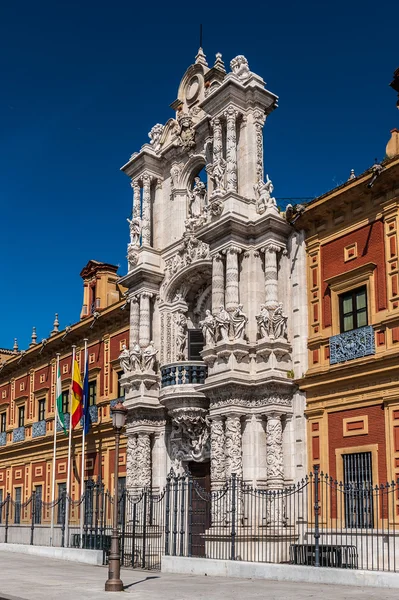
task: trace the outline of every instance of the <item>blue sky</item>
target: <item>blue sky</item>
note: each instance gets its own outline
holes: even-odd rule
[[[314,197],[347,180],[351,168],[360,173],[384,156],[390,130],[399,124],[395,93],[388,85],[399,60],[397,37],[399,3],[391,1],[380,5],[369,1],[323,3],[263,3],[258,6],[238,4],[150,4],[148,11],[131,2],[34,3],[23,0],[0,8],[0,141],[1,255],[0,347],[11,347],[16,336],[22,349],[28,347],[32,326],[36,326],[39,340],[51,331],[55,312],[59,313],[61,328],[78,320],[82,301],[81,269],[91,258],[120,265],[120,275],[126,272],[127,217],[131,209],[131,190],[128,178],[118,170],[146,140],[152,125],[174,116],[168,105],[175,100],[180,79],[197,53],[199,22],[204,26],[204,49],[210,65],[219,51],[227,65],[236,54],[245,54],[251,69],[264,77],[268,88],[279,96],[279,108],[269,118],[265,127],[265,169],[273,181],[276,197]]]

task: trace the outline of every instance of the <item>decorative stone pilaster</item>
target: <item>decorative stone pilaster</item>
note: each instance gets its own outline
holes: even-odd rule
[[[276,308],[278,301],[278,284],[277,255],[280,250],[280,247],[274,244],[269,244],[261,250],[265,253],[265,303],[267,308]]]
[[[129,346],[131,350],[135,346],[139,341],[140,314],[140,310],[139,301],[137,296],[133,296],[130,301],[130,338]]]
[[[227,416],[225,424],[225,438],[226,466],[226,476],[229,477],[234,473],[240,478],[242,477],[242,443],[241,420],[239,415],[233,414]]]
[[[224,430],[223,417],[218,415],[219,416],[212,417],[210,426],[211,446],[211,480],[213,489],[217,489],[225,480],[226,476],[226,466],[225,443],[225,434]]]
[[[152,294],[147,292],[142,292],[140,295],[140,313],[139,336],[139,343],[142,348],[144,348],[148,346],[150,342],[150,299],[152,296]]]
[[[281,415],[278,413],[271,413],[267,415],[266,436],[266,450],[267,472],[267,484],[269,489],[274,489],[283,487],[284,479],[283,439],[283,432],[281,419]]]
[[[213,163],[208,165],[206,169],[213,183],[213,190],[210,199],[211,200],[223,195],[225,192],[225,182],[226,162],[223,158],[222,125],[220,119],[216,117],[212,120],[213,134]]]
[[[152,177],[147,173],[142,176],[143,188],[143,194],[142,217],[142,242],[143,246],[151,246],[151,185]]]
[[[133,180],[131,184],[133,191],[133,218],[136,219],[141,219],[141,190],[140,185],[138,180]]]
[[[212,257],[212,310],[215,314],[223,304],[224,307],[225,301],[225,293],[224,270],[224,263],[222,255],[218,253]]]
[[[253,114],[254,124],[255,128],[256,144],[256,181],[263,181],[264,175],[263,168],[264,170],[263,155],[263,128],[265,121],[265,115],[263,111],[256,109]]]
[[[226,310],[232,310],[239,304],[239,278],[238,259],[238,255],[241,251],[240,247],[232,246],[225,250],[226,256],[226,285],[225,304]]]
[[[141,432],[137,434],[136,453],[136,485],[138,488],[151,487],[151,441],[150,434]]]
[[[128,434],[127,444],[126,465],[126,486],[128,491],[132,491],[137,484],[136,482],[137,478],[137,471],[136,467],[137,463],[137,436],[134,434]]]
[[[226,119],[227,125],[226,148],[226,159],[227,187],[227,191],[237,192],[237,149],[236,126],[236,121],[238,113],[233,106],[229,106],[227,110],[223,113]]]

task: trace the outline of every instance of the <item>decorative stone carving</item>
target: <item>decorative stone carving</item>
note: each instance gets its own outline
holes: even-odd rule
[[[200,327],[201,327],[205,343],[205,346],[211,347],[215,345],[216,339],[216,324],[215,317],[212,315],[210,310],[206,310],[206,315],[204,320],[200,321]]]
[[[129,223],[130,235],[130,243],[129,247],[136,247],[136,248],[140,246],[141,228],[141,219],[137,218],[133,218],[131,219],[127,218],[127,222]]]
[[[292,407],[292,395],[284,392],[272,392],[264,394],[254,391],[240,391],[240,393],[235,393],[229,390],[218,390],[216,400],[211,399],[211,404],[212,410],[227,408],[234,406],[246,409],[249,408],[265,408],[271,405],[275,405],[279,406],[288,407]]]
[[[178,114],[177,119],[179,126],[178,136],[180,145],[186,150],[191,150],[195,145],[195,133],[192,116],[186,113],[182,112]]]
[[[237,150],[236,127],[236,121],[238,113],[233,106],[230,106],[224,113],[227,123],[226,146],[226,167],[227,191],[237,191]]]
[[[133,246],[130,244],[128,244],[128,254],[127,252],[128,267],[129,271],[131,270],[137,265],[139,257],[139,254],[137,250],[137,246]]]
[[[230,67],[233,73],[238,79],[242,81],[246,81],[251,75],[249,68],[248,61],[243,55],[239,55],[232,59],[230,63]]]
[[[226,162],[223,158],[222,154],[223,150],[222,135],[222,126],[219,118],[215,118],[212,120],[213,134],[213,163],[209,165],[205,168],[213,183],[213,191],[211,196],[211,200],[224,194],[225,192],[225,182]]]
[[[272,413],[273,414],[268,415],[266,429],[266,447],[267,453],[266,457],[267,463],[267,473],[268,481],[270,486],[282,485],[283,481],[283,449],[282,424],[280,415]]]
[[[186,360],[186,352],[185,354],[187,343],[187,319],[185,315],[180,311],[175,318],[176,328],[176,340],[177,356],[177,360],[182,361]]]
[[[214,317],[216,328],[217,333],[220,337],[222,341],[228,341],[229,339],[231,319],[229,314],[226,310],[224,306],[220,306],[219,313]]]
[[[267,308],[274,310],[278,304],[278,279],[277,256],[281,249],[277,244],[270,243],[260,250],[265,253],[265,303]]]
[[[263,132],[262,132],[265,121],[265,113],[259,109],[255,109],[253,115],[254,122],[256,134],[256,180],[259,182],[263,182]]]
[[[225,300],[227,309],[231,310],[237,307],[239,300],[239,280],[238,257],[242,249],[236,246],[231,246],[223,251],[226,255],[226,291]]]
[[[130,373],[132,370],[132,365],[131,360],[130,353],[125,344],[123,344],[121,353],[120,354],[118,358],[119,358],[120,365],[124,373],[125,374]]]
[[[127,444],[126,467],[126,486],[128,490],[132,490],[136,484],[137,477],[136,468],[136,457],[137,439],[136,435],[128,435]]]
[[[142,178],[143,186],[142,213],[142,244],[149,246],[151,245],[151,186],[152,176],[147,173],[145,173]]]
[[[136,486],[142,488],[149,488],[151,485],[151,440],[149,434],[140,432],[137,437],[136,450]]]
[[[189,193],[189,213],[191,218],[198,218],[202,216],[204,212],[206,204],[206,187],[199,177],[195,177],[193,189]]]
[[[185,232],[183,242],[179,247],[176,254],[169,258],[165,263],[166,277],[168,279],[185,267],[186,267],[199,260],[204,260],[209,258],[209,245],[199,240],[191,233]]]
[[[147,292],[142,292],[140,295],[140,314],[139,337],[139,343],[141,347],[146,347],[150,342],[150,299],[152,296],[152,294]]]
[[[258,180],[257,184],[254,185],[254,188],[256,200],[256,208],[258,213],[261,214],[271,212],[278,213],[277,203],[275,198],[270,195],[273,193],[274,187],[271,181],[266,174],[266,183],[261,179]]]
[[[242,442],[241,423],[240,416],[236,415],[228,415],[226,419],[225,425],[226,445],[225,443],[227,462],[227,470],[226,474],[229,478],[234,472],[238,478],[242,477]]]
[[[140,184],[138,180],[134,180],[131,182],[131,186],[133,190],[133,218],[136,219],[140,219],[141,215],[141,191]]]
[[[192,461],[200,462],[207,459],[210,451],[209,434],[209,418],[195,411],[184,411],[173,416],[172,421],[173,429],[171,435],[172,457],[177,461]]]
[[[139,339],[140,311],[139,302],[137,296],[132,296],[130,304],[130,348],[131,348],[138,343]]]
[[[231,321],[233,329],[234,340],[239,340],[244,338],[245,330],[246,323],[248,322],[248,317],[244,314],[243,310],[243,305],[239,304],[237,308],[234,311],[231,316]]]
[[[131,364],[131,368],[133,371],[136,370],[142,370],[142,354],[141,349],[138,343],[136,343],[130,353]]]
[[[268,338],[270,334],[271,322],[270,314],[264,303],[263,305],[262,303],[260,313],[256,317],[258,328],[258,334],[261,339]]]
[[[212,257],[212,310],[215,312],[220,305],[224,305],[225,299],[224,269],[223,257],[219,252]]]
[[[280,302],[274,311],[271,320],[271,331],[275,339],[283,339],[283,338],[287,339],[287,316],[283,312],[283,304]]]
[[[154,346],[154,342],[151,340],[148,346],[143,350],[142,355],[142,371],[154,371],[154,368],[156,357],[158,350],[156,350]]]
[[[155,348],[151,340],[149,344],[143,351],[137,342],[130,351],[123,345],[121,353],[119,356],[120,365],[123,370],[124,374],[129,375],[136,371],[147,372],[153,372],[157,353],[158,352]]]
[[[219,417],[212,417],[210,426],[211,446],[211,478],[212,482],[222,482],[225,480],[226,470],[225,439],[223,420]]]
[[[163,125],[158,123],[159,124],[154,125],[148,135],[150,139],[150,144],[153,145],[155,151],[157,151],[160,147],[160,143],[164,127]]]

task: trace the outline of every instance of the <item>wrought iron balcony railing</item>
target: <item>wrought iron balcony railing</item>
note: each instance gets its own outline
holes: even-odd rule
[[[46,422],[47,421],[43,420],[38,422],[33,423],[32,428],[32,438],[40,437],[46,435]]]
[[[25,427],[23,426],[21,427],[15,428],[13,431],[13,442],[17,442],[24,441],[25,439]]]
[[[0,432],[0,446],[5,446],[6,444],[6,432],[2,432],[1,434]]]
[[[161,386],[165,387],[173,385],[196,384],[200,384],[204,383],[207,376],[207,367],[202,361],[193,361],[191,362],[180,362],[168,365],[161,368]]]
[[[330,363],[331,365],[348,361],[366,356],[375,354],[375,334],[372,326],[366,326],[336,335],[331,337],[329,341],[330,347]]]

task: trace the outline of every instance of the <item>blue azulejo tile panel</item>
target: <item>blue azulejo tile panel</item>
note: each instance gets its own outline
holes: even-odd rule
[[[38,422],[33,423],[32,428],[32,437],[34,438],[44,436],[46,435],[46,422],[47,421],[43,420]]]
[[[330,347],[330,363],[331,365],[348,361],[366,356],[375,354],[375,334],[372,326],[366,326],[361,328],[356,329],[343,333],[331,337],[329,341]]]
[[[13,430],[13,442],[17,442],[24,441],[25,439],[25,427],[19,427]]]
[[[2,432],[1,434],[0,432],[0,446],[5,446],[6,444],[6,432]]]

